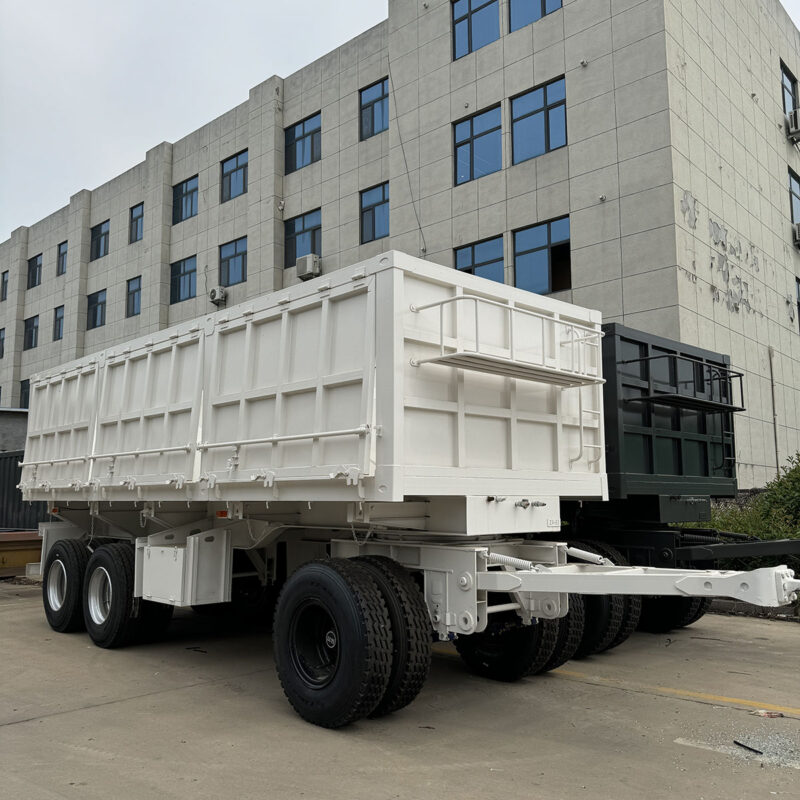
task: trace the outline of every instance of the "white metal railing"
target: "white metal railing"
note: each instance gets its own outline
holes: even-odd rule
[[[276,436],[245,440],[237,440],[225,442],[206,443],[198,445],[197,449],[202,452],[214,449],[232,448],[236,449],[247,446],[269,444],[277,444],[287,442],[301,441],[357,435],[363,437],[370,432],[370,425],[362,425],[356,428],[348,429]]]
[[[427,363],[441,362],[454,356],[472,353],[490,355],[481,346],[480,306],[496,307],[508,314],[508,345],[501,348],[508,351],[508,361],[553,369],[581,377],[590,377],[592,368],[599,374],[600,346],[603,335],[601,331],[579,323],[562,320],[544,314],[473,295],[460,295],[418,306],[412,303],[409,308],[414,314],[435,308],[439,308],[439,356],[421,359],[411,359],[412,365],[417,366]],[[472,351],[446,344],[444,313],[446,307],[461,302],[469,302],[474,304],[475,333],[474,337],[475,347]],[[538,321],[540,326],[541,358],[530,358],[528,354],[520,355],[514,321],[521,317],[531,318]],[[551,356],[552,363],[548,363],[547,346],[547,335],[548,326],[555,332],[562,328],[567,337],[557,343],[561,346],[569,348],[569,356],[566,364],[559,348]],[[463,338],[458,330],[458,319],[456,315],[455,320],[455,335],[450,337],[460,344]],[[588,356],[593,350],[594,354],[593,364]]]

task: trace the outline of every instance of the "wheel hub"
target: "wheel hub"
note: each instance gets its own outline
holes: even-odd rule
[[[289,635],[289,649],[293,667],[300,678],[309,688],[320,689],[330,684],[337,672],[340,660],[339,633],[334,619],[326,607],[320,602],[314,599],[309,599],[299,606],[292,616]]]
[[[92,621],[97,625],[104,624],[110,613],[112,601],[112,584],[108,571],[103,567],[97,567],[92,573],[87,590],[89,611]]]
[[[59,611],[63,605],[65,600],[67,585],[66,569],[63,563],[60,559],[55,559],[48,570],[47,583],[47,591],[48,603],[53,611]]]

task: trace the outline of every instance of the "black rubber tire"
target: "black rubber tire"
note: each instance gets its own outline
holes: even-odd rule
[[[55,542],[49,550],[42,572],[43,579],[42,588],[43,603],[47,622],[53,630],[63,633],[84,630],[84,624],[82,606],[82,591],[84,575],[90,554],[87,548],[81,541],[67,539]],[[63,584],[57,593],[61,598],[61,605],[56,609],[51,602],[51,593],[56,590],[56,586],[50,584],[56,579],[56,572],[63,567]],[[61,567],[52,568],[58,561]]]
[[[621,595],[584,595],[585,616],[584,631],[581,642],[572,658],[579,659],[602,652],[608,648],[613,640],[617,637],[622,627],[625,605]],[[585,542],[574,542],[572,546],[597,554],[593,547]]]
[[[90,558],[85,572],[83,588],[83,612],[86,629],[91,639],[97,646],[108,649],[121,647],[127,644],[136,636],[139,622],[133,615],[134,607],[134,549],[129,543],[115,542],[96,549]],[[89,600],[93,575],[101,569],[105,570],[111,590],[110,601],[105,619],[100,621],[93,618]]]
[[[642,611],[642,597],[638,595],[622,595],[622,599],[624,606],[623,618],[619,632],[604,650],[609,650],[618,646],[628,639],[638,626]],[[629,562],[618,549],[603,542],[592,541],[588,543],[602,555],[610,560],[617,566],[628,566]]]
[[[580,595],[569,594],[569,611],[567,615],[559,620],[559,626],[558,635],[555,647],[542,672],[547,672],[558,668],[574,657],[583,638],[585,622],[585,612],[584,597]]]
[[[369,716],[375,718],[397,711],[411,703],[421,691],[429,673],[432,654],[432,626],[426,603],[419,587],[409,572],[393,559],[380,556],[365,556],[354,559],[371,573],[380,590],[387,607],[392,631],[392,663],[388,685],[381,700]]]
[[[692,625],[704,616],[710,608],[712,603],[712,598],[706,598],[701,598],[697,610],[690,618],[685,621],[681,627],[686,627]]]
[[[283,587],[276,607],[273,638],[276,669],[285,695],[296,712],[307,721],[325,728],[339,728],[371,714],[384,696],[389,680],[392,662],[392,632],[387,608],[373,575],[365,566],[345,559],[327,559],[307,563],[296,570]],[[319,672],[327,658],[328,676],[312,675],[315,669]],[[322,637],[311,635],[315,626]]]
[[[545,663],[555,645],[555,637],[551,637],[552,626],[548,626],[548,633],[538,620],[532,625],[523,625],[515,611],[509,611],[492,615],[486,628],[483,632],[460,636],[455,641],[456,649],[470,671],[482,677],[504,682],[515,682],[530,674],[541,662]],[[540,655],[543,648],[551,648],[547,656]]]
[[[526,674],[530,676],[541,674],[546,671],[546,665],[552,657],[558,642],[560,631],[560,619],[539,619],[537,627],[541,627],[541,635],[538,652]]]
[[[138,616],[136,622],[136,642],[145,642],[156,641],[164,636],[172,620],[174,607],[170,605],[141,599],[139,603]]]
[[[678,628],[684,627],[700,618],[700,611],[704,598],[669,596],[645,596],[643,600],[642,614],[639,626],[639,630],[652,633],[665,633]]]

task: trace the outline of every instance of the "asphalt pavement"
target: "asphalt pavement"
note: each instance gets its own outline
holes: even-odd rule
[[[554,673],[513,684],[499,684],[469,675],[451,645],[436,645],[431,677],[417,700],[405,710],[379,720],[365,720],[339,731],[322,730],[299,720],[285,700],[275,675],[269,633],[179,611],[165,641],[108,652],[94,646],[85,634],[56,634],[45,623],[39,587],[0,583],[0,797],[4,800],[115,800],[251,798],[329,800],[523,799],[744,800],[800,797],[800,624],[710,614],[688,629],[664,635],[635,634],[626,644],[604,655],[569,663]]]

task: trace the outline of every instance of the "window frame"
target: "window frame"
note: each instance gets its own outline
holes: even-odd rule
[[[0,359],[4,359],[5,341],[5,328],[0,328]]]
[[[220,162],[220,203],[225,203],[248,192],[248,167],[249,161],[248,148],[245,149],[227,158]],[[233,189],[234,177],[237,173],[241,175],[241,183],[242,189],[235,194],[232,193]]]
[[[284,221],[284,269],[293,268],[300,257],[311,254],[321,257],[322,221],[322,213],[320,207]],[[298,256],[297,243],[297,238],[310,233],[311,246],[309,252]],[[319,214],[319,224],[308,225],[308,218]],[[289,232],[289,225],[301,221],[302,227]],[[292,258],[290,253],[295,254]]]
[[[106,256],[109,252],[110,228],[110,218],[90,228],[90,262]]]
[[[177,184],[173,185],[173,197],[172,220],[173,226],[197,216],[199,209],[199,173],[192,176]],[[184,216],[183,213],[187,199],[190,205],[189,209],[190,213]],[[194,185],[191,189],[186,187],[194,181]]]
[[[2,272],[2,274],[0,277],[0,302],[6,301],[8,296],[9,275],[9,271],[7,270]]]
[[[287,127],[284,130],[284,174],[289,175],[321,160],[321,147],[322,129],[321,110]],[[310,138],[310,160],[297,166],[296,157],[296,144]],[[305,132],[305,125],[318,117],[320,126]],[[298,127],[304,130],[299,137],[296,135]],[[294,155],[290,165],[290,153]]]
[[[782,107],[786,116],[789,116],[792,111],[798,109],[800,105],[798,102],[798,82],[791,70],[787,66],[781,59],[780,63],[781,79]],[[787,110],[787,91],[791,94],[792,100],[792,108]],[[789,84],[787,87],[787,80]]]
[[[196,254],[170,264],[170,305],[173,305],[190,300],[196,297],[197,283],[197,258]],[[185,296],[181,296],[180,290],[182,285],[182,280],[189,277],[189,282],[191,289],[191,293]],[[189,262],[193,262],[193,268],[188,270],[184,268]]]
[[[566,87],[566,79],[564,75],[534,87],[511,98],[509,104],[511,119],[511,139],[512,155],[511,162],[512,166],[525,162],[562,148],[568,146]],[[517,146],[516,125],[539,114],[544,114],[545,148],[543,152],[517,160]],[[563,106],[564,120],[564,143],[555,147],[551,146],[551,131],[550,116],[551,112]],[[514,117],[514,106],[515,102],[540,90],[543,92],[543,105],[539,108],[523,113],[518,117]],[[564,98],[548,104],[547,96],[549,87],[559,83],[564,83]]]
[[[793,224],[797,224],[800,223],[800,177],[790,168],[788,168],[789,180],[790,210],[791,219]],[[797,201],[797,217],[795,214],[796,207],[794,201],[796,197]],[[798,187],[795,189],[794,183]]]
[[[62,305],[54,308],[53,325],[53,341],[59,341],[63,339],[64,333],[64,305]]]
[[[500,11],[500,5],[499,0],[466,0],[466,12],[460,16],[456,18],[456,5],[462,0],[451,0],[452,57],[454,61],[464,57],[496,41],[501,38]],[[474,16],[492,4],[496,4],[497,37],[476,48],[473,42],[473,20]],[[467,50],[459,56],[457,48],[458,43],[457,26],[466,20],[467,30]],[[477,6],[472,8],[474,2]]]
[[[459,272],[463,272],[471,275],[500,283],[505,283],[505,267],[504,234],[500,234],[454,248],[454,266]],[[493,243],[498,242],[500,246],[500,260],[502,280],[498,281],[484,275],[476,275],[475,270],[483,267],[487,267],[497,263],[499,259],[495,258],[475,263],[475,248],[485,244]],[[458,265],[459,252],[470,250],[470,267],[462,267]]]
[[[144,207],[144,203],[142,202],[130,208],[129,225],[129,244],[133,244],[143,239],[143,229]],[[134,214],[139,209],[139,215]]]
[[[58,244],[57,247],[56,270],[56,277],[66,274],[67,268],[68,246],[68,240]]]
[[[563,8],[563,0],[556,0],[560,4],[548,12],[547,5],[554,0],[528,0],[534,5],[538,2],[541,12],[540,16],[518,25],[514,28],[514,5],[521,0],[510,0],[509,5],[509,32],[514,32],[537,22],[550,14],[555,12]]]
[[[247,282],[247,235],[223,244],[219,246],[219,284],[224,287],[228,287]],[[240,257],[242,258],[241,273],[241,280],[230,281],[230,264]],[[234,252],[230,255],[223,256],[223,249],[233,246]],[[238,247],[243,243],[243,249],[241,252]]]
[[[137,316],[141,314],[141,303],[142,275],[126,280],[126,319]],[[134,289],[133,284],[138,281],[138,284]]]
[[[500,103],[454,122],[452,127],[453,135],[454,186],[460,186],[502,170],[503,166],[502,133],[502,111]],[[475,177],[475,141],[496,133],[499,138],[499,164],[497,168]],[[499,121],[497,125],[491,128],[475,134],[475,122],[478,118],[493,112],[497,112]],[[469,177],[463,180],[459,180],[459,149],[469,144]],[[458,140],[458,127],[468,122],[470,126],[470,132],[466,139]]]
[[[571,248],[572,226],[570,215],[565,215],[551,219],[539,222],[512,231],[512,249],[514,264],[514,287],[525,289],[519,285],[518,276],[518,259],[522,256],[547,249],[548,263],[548,291],[535,293],[547,296],[557,291],[565,291],[572,288],[571,273]],[[570,253],[570,287],[553,289],[553,264],[552,251],[554,247],[563,246],[566,242]],[[545,245],[520,251],[517,245],[517,235],[539,227],[547,227],[547,241]],[[563,221],[567,220],[569,227],[569,235],[567,239],[560,239],[553,243],[552,238],[552,225]]]
[[[23,337],[23,351],[34,349],[38,347],[39,314],[37,314],[24,320]]]
[[[359,216],[360,226],[360,244],[362,245],[385,238],[390,237],[390,221],[388,225],[386,233],[379,236],[375,236],[375,210],[380,207],[385,205],[387,208],[387,220],[389,217],[389,206],[390,202],[389,181],[385,181],[370,187],[361,191],[359,197],[359,204],[360,212]],[[381,202],[371,204],[367,206],[364,205],[364,199],[366,194],[379,188],[383,189]],[[368,239],[365,236],[365,214],[371,214],[371,224],[373,236]]]
[[[359,127],[360,141],[364,141],[388,130],[389,126],[389,79],[386,77],[361,89],[359,93]],[[386,126],[376,131],[374,126],[375,120],[374,112],[379,103],[382,107],[383,118]],[[382,94],[376,99],[364,102],[364,93],[380,85],[382,88]],[[370,131],[365,133],[365,111],[369,112]]]
[[[30,379],[20,380],[20,408],[27,409],[29,408],[30,396]]]
[[[38,286],[41,284],[42,272],[42,253],[27,260],[27,285],[26,289],[29,290]]]
[[[86,331],[93,330],[105,326],[106,322],[107,289],[102,289],[87,295],[87,314]]]

